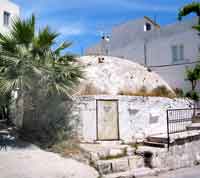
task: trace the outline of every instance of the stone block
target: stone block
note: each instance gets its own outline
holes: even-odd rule
[[[112,168],[113,172],[117,172],[128,171],[129,170],[129,166],[128,159],[119,159],[113,162],[112,163]]]
[[[98,153],[94,152],[92,152],[90,156],[90,160],[93,162],[94,162],[100,159]]]
[[[112,173],[112,166],[111,162],[106,162],[105,161],[97,163],[96,167],[101,175],[105,174],[109,174]]]
[[[108,157],[109,155],[109,150],[105,149],[105,150],[100,151],[99,150],[98,155],[100,159],[104,159]]]
[[[124,156],[125,152],[125,150],[123,149],[110,149],[109,152],[109,156],[111,157]]]
[[[136,148],[128,147],[126,149],[126,155],[129,156],[133,156],[135,153]]]
[[[130,157],[129,160],[129,165],[130,169],[133,169],[140,168],[144,167],[144,161],[143,157],[137,156],[133,156],[135,157]]]

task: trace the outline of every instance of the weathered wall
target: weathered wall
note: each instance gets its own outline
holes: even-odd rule
[[[46,126],[48,123],[52,123],[54,128],[57,124],[57,120],[67,121],[67,123],[73,126],[73,131],[80,140],[84,142],[89,142],[94,143],[97,139],[97,100],[117,100],[118,102],[119,137],[121,141],[128,142],[133,142],[137,140],[142,140],[146,137],[155,134],[166,133],[167,129],[166,112],[167,109],[188,108],[192,106],[192,102],[190,100],[182,99],[173,99],[157,97],[150,97],[128,96],[107,96],[100,95],[96,96],[87,96],[75,97],[73,101],[70,101],[70,105],[66,100],[56,102],[54,96],[53,103],[42,99],[37,101],[38,104],[35,104],[36,108],[27,108],[28,104],[19,102],[18,107],[15,112],[16,118],[15,122],[19,127],[23,126],[26,130],[28,128],[35,129],[39,126],[41,127],[42,125]],[[19,116],[16,115],[17,112]]]
[[[118,100],[118,104],[119,110],[118,109],[119,117],[119,129],[120,139],[126,142],[132,142],[138,139],[142,139],[150,135],[162,133],[166,133],[167,128],[166,113],[166,109],[181,108],[187,108],[192,106],[191,101],[182,99],[173,99],[157,97],[147,97],[125,96],[83,96],[75,98],[76,108],[76,113],[79,117],[80,122],[79,129],[79,134],[82,141],[90,142],[94,142],[97,138],[97,120],[96,111],[97,109],[96,100],[100,99],[107,100]]]
[[[190,137],[181,133],[179,134],[182,134],[182,138],[184,136],[184,139],[179,139],[174,142],[173,146],[170,147],[169,151],[168,151],[165,149],[155,149],[152,151],[153,155],[152,160],[152,165],[154,168],[158,168],[162,170],[171,170],[178,169],[182,168],[189,167],[196,165],[200,163],[200,132],[196,130],[195,135],[196,136]]]

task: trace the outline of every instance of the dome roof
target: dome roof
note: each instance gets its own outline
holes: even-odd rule
[[[81,80],[80,85],[78,91],[78,95],[97,95],[101,94],[110,95],[139,95],[142,93],[145,95],[149,94],[149,95],[153,94],[152,92],[159,88],[168,92],[174,94],[173,90],[170,87],[159,75],[154,72],[149,71],[148,69],[139,64],[132,62],[128,60],[122,59],[116,57],[104,56],[84,56],[77,60],[84,66],[84,79]]]

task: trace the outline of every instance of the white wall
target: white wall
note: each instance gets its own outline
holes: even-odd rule
[[[172,60],[172,54],[171,47],[174,45],[183,45],[184,47],[184,60],[179,62],[181,63],[197,61],[198,47],[200,47],[200,37],[198,36],[196,31],[192,30],[188,30],[188,31],[180,33],[180,34],[177,33],[174,35],[169,36],[156,39],[151,41],[147,43],[147,55],[148,65],[150,66],[154,66],[167,65],[174,64]]]
[[[195,30],[189,30],[184,32],[178,33],[165,37],[159,37],[152,40],[146,43],[147,60],[147,64],[152,70],[156,72],[173,88],[180,88],[185,90],[183,91],[187,91],[191,89],[191,85],[189,81],[186,80],[186,68],[191,68],[195,66],[195,64],[187,64],[190,63],[197,62],[199,54],[200,42],[200,38]],[[115,49],[110,50],[110,55],[123,57],[137,63],[144,64],[144,41],[138,40],[130,45],[123,47],[119,49]],[[184,45],[184,60],[179,62],[173,63],[172,56],[172,52],[171,47],[174,45]],[[174,65],[175,64],[182,64],[183,65]],[[163,65],[165,67],[159,67]],[[172,64],[175,66],[171,66]],[[158,67],[151,67],[156,66]],[[200,86],[197,87],[200,88]]]
[[[166,109],[189,108],[192,104],[190,101],[182,99],[174,99],[155,97],[146,97],[124,96],[87,96],[83,97],[76,97],[76,104],[79,108],[79,112],[78,116],[80,121],[79,132],[81,140],[85,142],[94,142],[97,138],[97,125],[96,110],[96,100],[101,99],[108,100],[113,99],[117,99],[119,104],[119,129],[120,139],[126,142],[132,142],[138,139],[143,139],[148,136],[156,134],[165,133],[167,132]]]
[[[8,27],[4,26],[3,21],[3,17],[4,11],[9,12],[11,15],[11,19],[15,19],[13,18],[21,16],[20,15],[20,10],[19,6],[8,0],[0,0],[0,31],[1,33],[5,33],[9,31],[10,26]]]
[[[186,80],[186,68],[191,68],[195,66],[197,64],[187,64],[194,62],[198,60],[198,55],[200,44],[200,38],[197,34],[196,31],[191,30],[186,32],[178,34],[165,38],[160,38],[156,40],[154,40],[149,43],[147,43],[147,56],[148,66],[159,66],[177,64],[184,63],[188,63],[186,64],[179,65],[160,67],[152,67],[153,71],[157,72],[165,81],[167,81],[172,88],[181,88],[185,90],[186,91],[191,90],[191,86],[190,82]],[[173,63],[172,57],[172,53],[171,48],[174,45],[183,45],[184,47],[184,60],[176,63]]]

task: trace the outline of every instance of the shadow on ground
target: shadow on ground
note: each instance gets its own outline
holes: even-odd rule
[[[9,148],[23,149],[29,147],[30,145],[30,143],[24,141],[19,138],[18,135],[16,128],[8,126],[2,123],[0,123],[0,150],[7,150]]]

